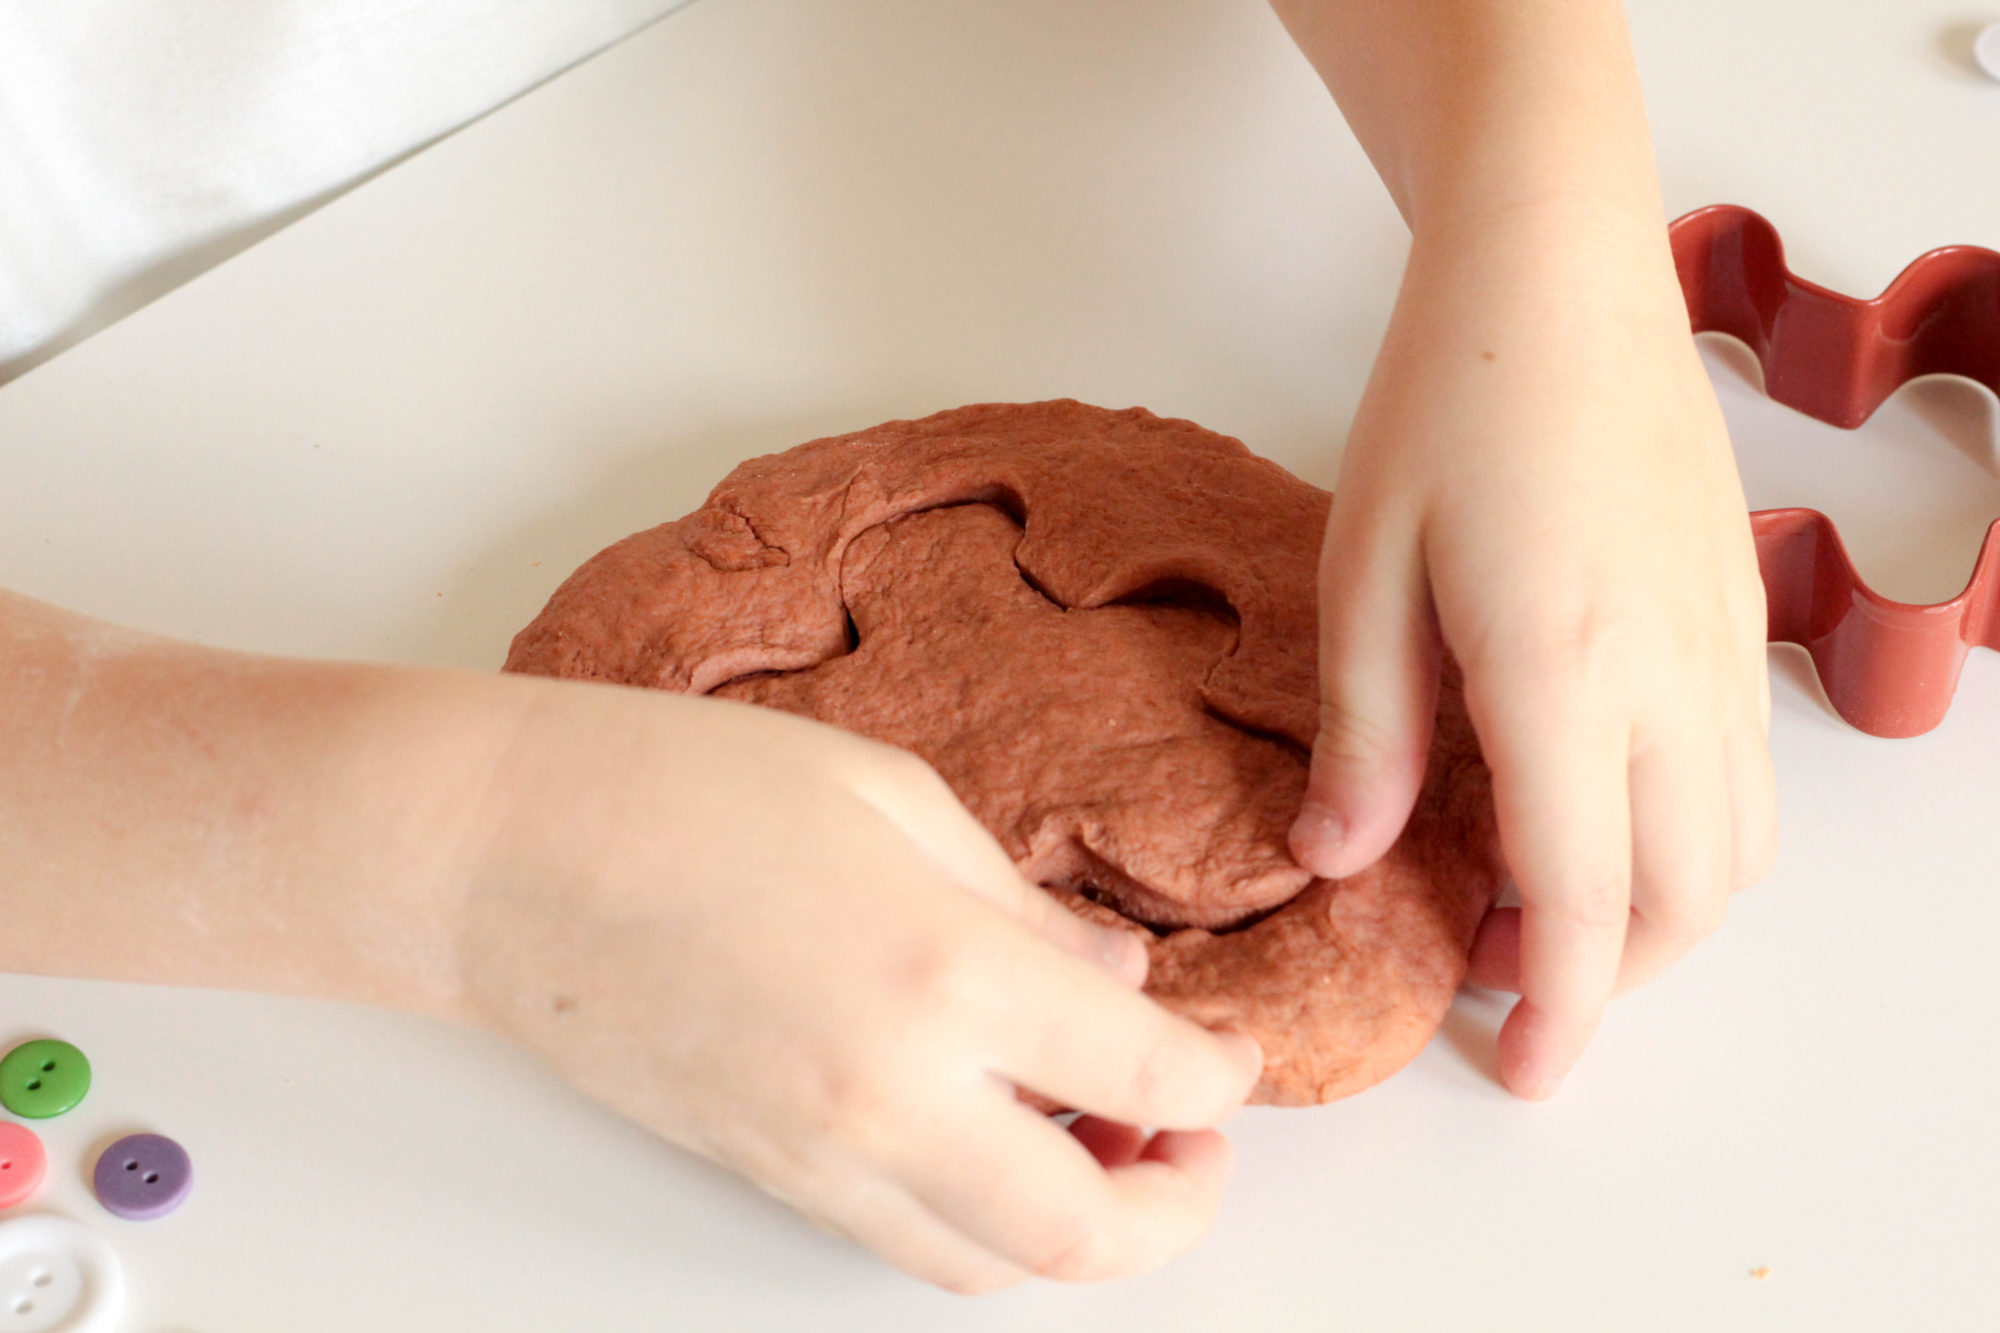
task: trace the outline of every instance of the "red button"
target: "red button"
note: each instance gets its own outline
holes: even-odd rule
[[[0,1123],[0,1209],[9,1208],[25,1201],[34,1194],[44,1179],[47,1162],[45,1150],[38,1136],[25,1126],[10,1121]]]

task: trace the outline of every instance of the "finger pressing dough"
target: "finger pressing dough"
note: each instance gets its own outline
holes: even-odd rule
[[[791,711],[904,747],[927,759],[1024,872],[1082,915],[1141,934],[1151,954],[1148,994],[1201,1024],[1251,1033],[1267,1055],[1255,1100],[1292,1106],[1334,1100],[1387,1077],[1422,1049],[1463,979],[1472,933],[1499,889],[1490,790],[1453,670],[1447,669],[1425,785],[1404,835],[1377,865],[1344,881],[1317,880],[1290,859],[1285,835],[1302,796],[1316,720],[1315,569],[1330,497],[1232,440],[1140,409],[1111,411],[1065,401],[974,406],[806,444],[738,467],[694,514],[617,542],[576,571],[514,642],[505,669],[715,695]]]

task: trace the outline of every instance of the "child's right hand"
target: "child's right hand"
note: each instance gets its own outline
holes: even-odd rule
[[[1262,1060],[1250,1038],[1210,1034],[1139,995],[1146,955],[1132,939],[1085,924],[1028,882],[920,759],[812,722],[744,705],[525,679],[517,728],[482,800],[459,946],[468,1015],[540,1053],[593,1098],[736,1171],[824,1226],[852,1237],[908,1272],[961,1292],[995,1289],[1034,1274],[1071,1281],[1110,1278],[1158,1267],[1207,1229],[1232,1159],[1215,1125],[1244,1103]],[[1071,1132],[1015,1100],[1017,1086],[1089,1112]]]
[[[1139,995],[1144,950],[1094,929],[1027,882],[926,766],[908,754],[775,711],[662,693],[516,676],[264,658],[127,632],[0,590],[0,878],[8,897],[0,970],[323,996],[481,1022],[525,1044],[610,1107],[717,1160],[921,1277],[964,1291],[991,1289],[1033,1273],[1089,1280],[1160,1265],[1205,1231],[1229,1167],[1229,1146],[1211,1127],[1243,1103],[1260,1069],[1254,1042],[1210,1034]],[[1092,1113],[1067,1131],[1014,1099],[1018,1086]]]

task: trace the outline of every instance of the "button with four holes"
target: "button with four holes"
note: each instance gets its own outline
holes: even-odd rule
[[[189,1194],[192,1182],[191,1161],[186,1151],[174,1140],[158,1134],[140,1133],[117,1140],[99,1159],[93,1172],[93,1188],[101,1204],[114,1215],[130,1220],[153,1220],[177,1209]]]
[[[119,1326],[125,1297],[122,1269],[113,1251],[101,1238],[75,1222],[55,1216],[35,1215],[0,1221],[0,1329],[10,1333],[111,1333]]]
[[[35,1193],[45,1177],[47,1162],[46,1152],[38,1136],[25,1126],[10,1122],[0,1122],[0,1209],[10,1208],[25,1201]],[[0,1330],[10,1329],[4,1308],[0,1308]]]
[[[0,1059],[0,1106],[26,1119],[44,1119],[65,1113],[81,1102],[91,1086],[91,1067],[81,1051],[69,1043],[49,1038],[22,1043]]]

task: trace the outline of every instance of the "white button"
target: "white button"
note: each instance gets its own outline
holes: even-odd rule
[[[2000,81],[2000,23],[1995,23],[1982,30],[1974,40],[1974,53],[1979,66],[1990,76]]]
[[[34,1214],[0,1222],[0,1333],[115,1333],[124,1305],[123,1271],[112,1249],[91,1231],[65,1218]]]

